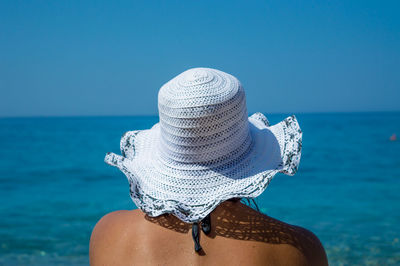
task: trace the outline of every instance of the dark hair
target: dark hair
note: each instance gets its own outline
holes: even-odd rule
[[[241,201],[241,202],[254,209],[258,211],[259,213],[260,211],[260,210],[258,206],[258,205],[254,199],[255,198],[232,198],[227,201],[236,202]]]

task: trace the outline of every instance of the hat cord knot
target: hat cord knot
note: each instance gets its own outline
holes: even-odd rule
[[[196,252],[198,252],[203,249],[202,248],[200,244],[200,238],[199,223],[193,223],[192,228],[192,236],[194,243],[194,248]],[[201,227],[203,232],[207,235],[211,232],[211,222],[210,215],[209,213],[201,222]]]

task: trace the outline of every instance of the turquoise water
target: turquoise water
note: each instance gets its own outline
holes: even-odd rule
[[[88,265],[88,244],[91,231],[97,220],[105,214],[114,210],[135,208],[129,197],[128,181],[118,170],[103,163],[105,153],[111,151],[118,153],[120,136],[127,130],[148,128],[157,121],[157,117],[85,117],[79,118],[0,118],[0,237],[0,265],[59,265]],[[400,113],[344,113],[340,114],[301,114],[297,116],[303,131],[303,154],[298,174],[294,176],[277,175],[264,193],[257,201],[262,210],[269,215],[287,222],[308,228],[320,238],[326,249],[330,265],[391,265],[400,264],[400,141],[388,141],[393,132],[400,136]],[[276,123],[287,116],[274,114],[267,116],[272,123]]]

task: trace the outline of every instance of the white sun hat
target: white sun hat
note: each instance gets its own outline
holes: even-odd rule
[[[221,203],[232,198],[255,198],[263,192],[275,174],[279,172],[291,175],[296,174],[301,154],[302,133],[295,116],[291,116],[277,124],[271,126],[264,114],[256,113],[248,118],[244,91],[240,82],[233,76],[218,70],[207,68],[193,68],[182,73],[162,86],[158,95],[159,122],[149,130],[129,131],[123,135],[120,145],[122,155],[108,153],[105,158],[105,162],[120,169],[128,178],[130,185],[130,195],[136,206],[150,216],[158,216],[164,213],[171,213],[185,222],[194,223],[203,219]]]

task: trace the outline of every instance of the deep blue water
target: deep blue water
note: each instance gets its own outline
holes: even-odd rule
[[[128,183],[123,174],[116,169],[105,164],[103,160],[105,153],[111,151],[119,153],[119,140],[124,131],[148,128],[158,121],[157,117],[83,117],[79,118],[0,118],[0,265],[55,265],[62,264],[73,265],[88,264],[88,245],[91,231],[96,222],[105,214],[114,210],[135,208],[129,197]],[[326,250],[331,265],[383,265],[400,264],[400,140],[390,142],[389,138],[394,132],[400,137],[400,113],[343,113],[339,114],[297,114],[303,133],[303,151],[299,172],[294,176],[277,175],[263,194],[256,201],[265,213],[286,222],[302,226],[314,232],[321,240]],[[275,124],[287,116],[274,114],[266,117]]]

